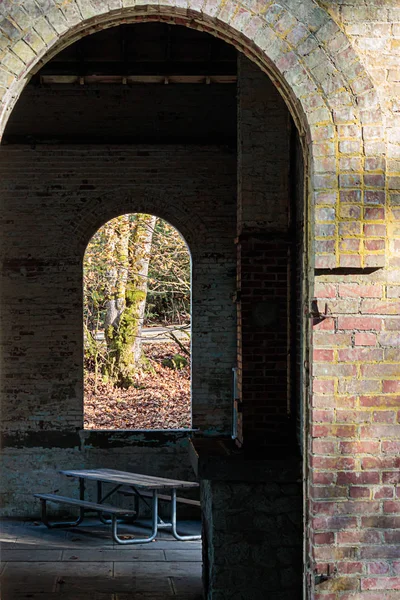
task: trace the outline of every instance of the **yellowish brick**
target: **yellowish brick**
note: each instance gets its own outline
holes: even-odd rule
[[[13,52],[26,64],[32,61],[36,56],[35,52],[30,48],[27,43],[21,40],[15,44],[13,48]]]

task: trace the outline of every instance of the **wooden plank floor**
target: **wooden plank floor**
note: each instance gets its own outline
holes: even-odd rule
[[[201,542],[178,542],[166,532],[161,532],[155,542],[134,546],[121,546],[112,541],[108,527],[103,525],[96,519],[86,519],[83,525],[66,530],[48,530],[43,524],[32,521],[7,520],[0,523],[0,580],[2,600],[128,600],[202,600],[201,567]],[[182,522],[181,533],[200,533],[200,522]],[[121,535],[143,535],[145,528],[128,526],[125,530],[121,527]]]

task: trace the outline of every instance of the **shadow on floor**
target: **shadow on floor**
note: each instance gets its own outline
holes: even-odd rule
[[[161,600],[174,598],[181,600],[202,600],[201,563],[201,541],[179,542],[165,531],[160,532],[156,541],[132,546],[122,546],[113,542],[109,528],[95,519],[87,519],[77,528],[50,530],[37,521],[20,521],[8,519],[1,522],[0,549],[1,564],[0,571],[1,600]],[[180,532],[185,533],[200,533],[200,522],[180,522]],[[121,534],[129,536],[143,535],[144,528],[136,526],[121,527]]]

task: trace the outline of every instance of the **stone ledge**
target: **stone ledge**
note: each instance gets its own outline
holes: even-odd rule
[[[161,447],[168,447],[172,444],[186,443],[187,438],[192,435],[194,430],[190,429],[185,430],[90,430],[70,431],[52,430],[16,432],[5,432],[1,434],[0,448],[4,450],[10,449],[41,448],[74,448],[82,450],[87,449],[103,449],[120,448],[132,446]]]

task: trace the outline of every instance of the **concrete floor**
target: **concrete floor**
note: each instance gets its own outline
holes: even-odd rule
[[[108,526],[103,525],[97,520],[88,518],[77,528],[50,530],[37,521],[21,521],[8,519],[1,522],[0,548],[1,554],[0,578],[1,600],[162,600],[167,599],[202,600],[201,566],[201,542],[178,542],[165,531],[160,532],[155,542],[133,546],[121,546],[112,541]],[[186,522],[180,524],[180,531],[184,533],[200,533],[200,522]],[[148,530],[134,526],[120,527],[121,535],[142,534]]]

